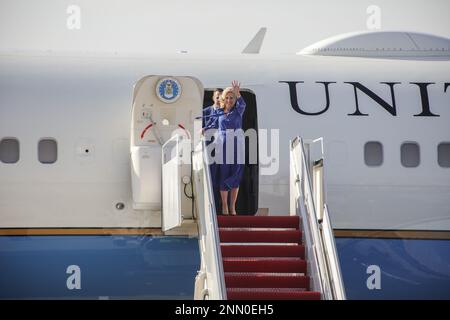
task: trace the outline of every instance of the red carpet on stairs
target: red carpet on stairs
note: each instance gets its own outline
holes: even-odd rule
[[[302,233],[300,229],[300,221],[298,216],[218,216],[219,233],[221,242],[221,248],[228,300],[262,300],[266,299],[273,300],[277,299],[288,300],[294,299],[307,300],[317,300],[321,298],[320,292],[310,291],[310,279],[307,274],[307,264],[305,260],[305,248],[302,244]]]

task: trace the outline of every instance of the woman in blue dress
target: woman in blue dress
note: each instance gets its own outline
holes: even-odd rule
[[[218,135],[216,143],[216,155],[215,157],[217,166],[216,177],[220,192],[222,203],[222,215],[236,215],[236,211],[235,207],[241,180],[243,175],[245,158],[244,147],[245,147],[242,126],[242,118],[245,111],[246,104],[240,93],[240,83],[236,81],[232,81],[232,86],[225,89],[222,94],[222,108],[221,112],[217,114],[218,118]],[[228,206],[228,193],[230,193],[230,206]]]

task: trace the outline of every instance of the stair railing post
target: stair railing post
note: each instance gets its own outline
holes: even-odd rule
[[[210,176],[208,159],[206,153],[207,148],[203,139],[195,148],[195,154],[193,164],[195,195],[198,215],[199,243],[201,258],[201,268],[200,272],[201,276],[196,279],[196,298],[201,297],[202,299],[206,298],[218,300],[226,300],[227,296],[224,277],[223,266],[217,218]]]

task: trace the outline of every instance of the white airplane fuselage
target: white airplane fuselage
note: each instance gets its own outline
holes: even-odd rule
[[[133,85],[145,75],[191,76],[201,81],[204,88],[227,87],[234,78],[241,82],[241,88],[256,95],[258,130],[279,130],[279,153],[272,165],[279,168],[275,174],[263,175],[260,169],[258,203],[260,208],[268,208],[269,215],[287,215],[289,211],[289,140],[296,136],[311,139],[324,138],[327,201],[334,229],[355,230],[408,230],[432,232],[450,232],[450,168],[438,164],[438,144],[450,142],[450,62],[443,60],[378,59],[347,57],[241,55],[232,56],[202,57],[180,54],[169,57],[155,56],[128,58],[112,57],[28,56],[0,56],[0,139],[15,138],[20,142],[20,160],[12,164],[0,163],[0,227],[4,229],[21,228],[161,228],[161,216],[156,212],[133,210],[130,171],[130,126]],[[51,165],[38,162],[38,142],[44,138],[56,139],[58,148],[57,161]],[[417,167],[404,167],[401,161],[401,147],[406,141],[419,144],[420,161]],[[364,145],[373,141],[382,143],[382,165],[372,167],[365,164]],[[117,202],[126,204],[122,211],[116,208]],[[364,90],[368,90],[379,98],[378,102]]]
[[[297,135],[310,139],[324,136],[329,204],[336,228],[359,229],[407,229],[450,230],[450,169],[439,167],[437,149],[439,143],[450,141],[450,95],[448,73],[450,66],[449,61],[412,61],[377,59],[322,57],[219,57],[215,59],[180,57],[147,59],[44,57],[2,57],[0,137],[16,137],[20,144],[20,160],[14,164],[1,164],[2,227],[152,227],[159,223],[132,210],[129,205],[118,214],[114,205],[118,202],[130,203],[129,151],[130,108],[134,83],[146,74],[188,75],[198,78],[206,88],[229,86],[231,79],[240,79],[243,90],[251,90],[256,96],[259,129],[277,129],[280,137],[279,170],[275,175],[260,175],[259,207],[269,208],[270,214],[283,215],[288,213],[288,140]],[[43,138],[54,138],[58,145],[58,161],[47,166],[37,161],[37,142]],[[360,115],[356,115],[355,88],[349,81],[366,87],[390,104],[392,100],[390,86],[382,82],[394,83],[395,116],[358,89],[357,98]],[[418,142],[420,149],[420,164],[414,168],[403,167],[400,160],[400,145],[405,142]],[[369,167],[364,162],[364,143],[377,140],[383,144],[383,164],[378,167]],[[296,82],[298,108],[307,114],[301,114],[292,107],[290,85],[286,82]],[[426,86],[429,105],[425,113],[419,85],[410,83],[431,83]],[[91,148],[89,157],[78,150],[87,146]],[[328,82],[329,104],[327,109],[326,92],[324,82]]]

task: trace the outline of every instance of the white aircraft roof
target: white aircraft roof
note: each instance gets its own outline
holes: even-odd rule
[[[378,31],[376,32],[359,32],[340,35],[320,41],[303,49],[296,54],[307,55],[338,56],[367,57],[446,57],[450,58],[450,39],[428,34],[413,32],[389,31]]]

